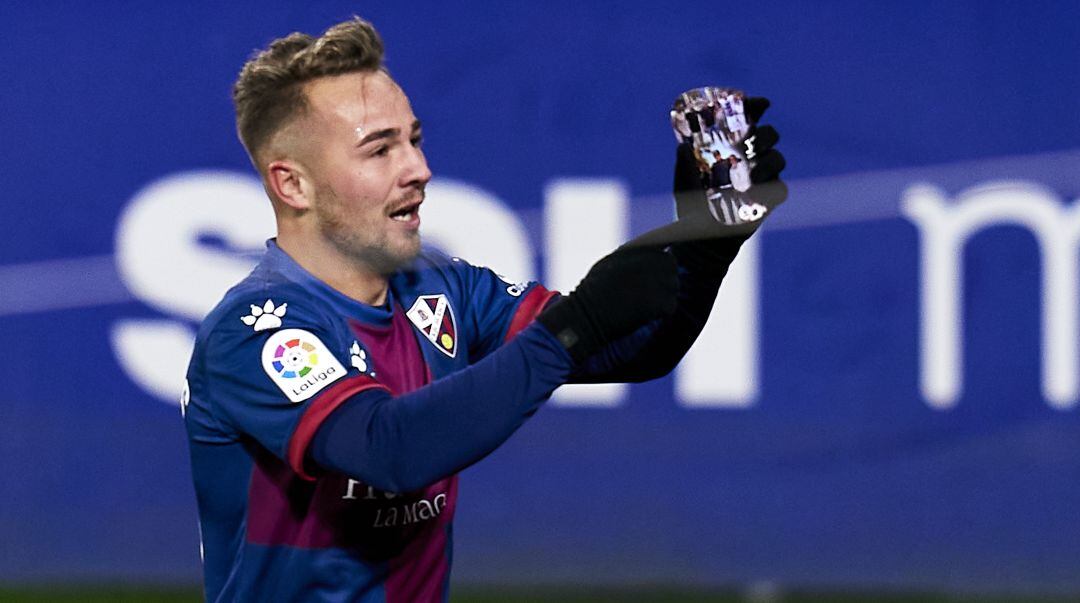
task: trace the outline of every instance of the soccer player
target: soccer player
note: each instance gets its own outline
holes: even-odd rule
[[[245,65],[233,89],[239,135],[263,181],[277,220],[277,235],[252,273],[227,293],[199,329],[182,399],[198,503],[207,601],[446,601],[458,472],[499,447],[563,382],[642,381],[670,372],[699,333],[741,238],[672,242],[668,231],[623,247],[595,264],[574,291],[563,297],[535,283],[509,283],[491,271],[421,247],[418,231],[425,187],[431,175],[421,149],[421,128],[404,93],[382,66],[382,42],[370,24],[356,18],[331,28],[318,38],[296,33],[277,40]]]

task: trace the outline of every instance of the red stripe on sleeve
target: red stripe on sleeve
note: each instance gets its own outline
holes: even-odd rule
[[[543,310],[551,299],[560,294],[556,291],[550,291],[541,285],[537,285],[526,294],[525,298],[520,302],[507,330],[504,341],[509,341],[519,332],[529,325]]]
[[[302,478],[312,482],[316,479],[305,471],[304,462],[307,449],[323,421],[337,408],[352,396],[365,390],[377,388],[389,391],[385,386],[367,375],[358,375],[331,386],[314,400],[304,412],[290,439],[287,452],[287,461],[292,469]]]

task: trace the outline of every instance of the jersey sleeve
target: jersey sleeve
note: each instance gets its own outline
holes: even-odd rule
[[[486,267],[472,265],[455,257],[453,262],[463,278],[467,300],[465,321],[472,335],[469,342],[470,360],[474,362],[486,356],[527,327],[557,293],[549,290],[536,282],[515,282]]]
[[[387,392],[369,391],[353,397],[330,415],[312,443],[310,456],[318,466],[346,475],[377,488],[393,492],[411,492],[458,472],[489,454],[511,436],[569,376],[573,361],[563,346],[540,324],[526,328],[512,340],[478,362],[403,395],[392,397]]]
[[[254,297],[229,306],[201,343],[206,395],[216,417],[236,434],[249,437],[286,462],[300,475],[310,479],[304,467],[305,451],[321,423],[351,396],[368,389],[385,388],[375,380],[368,357],[343,320],[317,308],[309,296],[278,296],[272,298]]]

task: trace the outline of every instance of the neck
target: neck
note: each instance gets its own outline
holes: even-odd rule
[[[302,241],[283,232],[279,232],[277,243],[279,247],[308,272],[334,289],[355,300],[373,306],[382,306],[387,300],[388,280],[386,276],[368,268],[354,259],[344,255],[323,240],[308,240]]]

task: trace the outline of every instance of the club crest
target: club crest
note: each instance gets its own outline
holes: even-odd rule
[[[456,355],[458,340],[456,328],[456,322],[451,305],[444,294],[420,296],[406,314],[409,319],[420,332],[441,352],[452,358]]]

